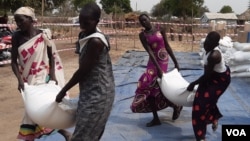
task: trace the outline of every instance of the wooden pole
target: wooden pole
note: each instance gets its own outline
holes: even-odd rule
[[[117,19],[116,15],[117,17],[116,12],[116,3],[114,3],[115,8],[114,6],[115,10],[115,39],[116,49],[117,51],[117,38],[118,38],[117,34],[117,30],[116,27],[117,29],[116,21],[116,17]]]
[[[193,0],[192,1],[192,24],[191,29],[192,33],[191,31],[192,35],[192,51],[193,53],[194,40],[194,39],[193,35],[194,37],[193,32]]]
[[[43,29],[43,23],[44,11],[44,0],[42,0],[42,16],[41,25]]]

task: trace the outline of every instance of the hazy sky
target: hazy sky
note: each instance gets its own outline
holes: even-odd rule
[[[248,7],[250,0],[204,0],[204,5],[207,6],[211,13],[212,12],[216,12],[220,11],[221,8],[225,5],[229,5],[236,14],[240,14],[246,11]],[[150,11],[154,5],[160,2],[160,0],[130,0],[132,9],[135,10],[146,11],[150,12]],[[98,3],[101,0],[97,0]]]

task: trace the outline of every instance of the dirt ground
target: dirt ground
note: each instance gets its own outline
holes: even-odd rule
[[[15,141],[19,129],[19,125],[22,119],[23,114],[24,110],[24,106],[22,98],[17,89],[17,82],[15,77],[11,70],[10,64],[0,67],[0,123],[0,141]],[[73,72],[77,69],[78,65],[78,56],[74,52],[74,40],[69,40],[65,41],[55,41],[58,50],[60,50],[59,54],[61,56],[64,68],[66,82],[72,76]],[[127,40],[121,41],[111,40],[111,49],[110,53],[112,58],[113,64],[128,50],[144,50],[140,44],[139,40]],[[187,52],[191,51],[195,52],[199,50],[199,45],[192,46],[191,44],[184,44],[177,41],[169,42],[174,51],[183,51]],[[78,92],[78,87],[76,86],[69,91],[73,98]]]

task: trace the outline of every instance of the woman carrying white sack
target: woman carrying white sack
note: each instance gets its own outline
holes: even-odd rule
[[[79,84],[79,99],[76,114],[76,123],[74,131],[72,136],[71,141],[99,141],[104,133],[105,127],[112,109],[115,93],[115,85],[111,59],[109,54],[110,48],[109,42],[104,34],[97,30],[97,26],[99,22],[101,14],[101,10],[99,6],[94,2],[90,2],[83,6],[80,12],[79,16],[79,20],[81,31],[85,36],[79,39],[79,60],[78,62],[79,66],[70,79],[58,94],[55,101],[61,103],[68,90],[69,90],[77,84]]]
[[[219,33],[212,31],[207,36],[204,43],[205,54],[203,59],[204,61],[204,73],[201,77],[194,81],[190,83],[186,90],[192,91],[197,84],[198,86],[193,103],[192,112],[192,120],[193,130],[197,141],[205,141],[206,129],[208,124],[212,124],[212,128],[215,132],[218,126],[218,121],[222,116],[217,105],[218,100],[228,87],[231,81],[230,70],[226,65],[222,56],[222,53],[218,47],[219,43],[220,37]]]
[[[35,85],[44,84],[51,80],[56,81],[60,86],[64,86],[64,77],[63,70],[60,58],[56,51],[56,47],[52,40],[50,40],[49,33],[44,31],[40,29],[35,28],[33,24],[35,23],[36,19],[35,14],[33,9],[29,7],[21,7],[15,11],[14,15],[15,21],[19,29],[13,34],[12,39],[12,57],[11,62],[12,70],[17,78],[18,82],[18,89],[20,92],[24,90],[24,83],[27,83],[29,85]],[[20,130],[17,138],[23,140],[29,141],[33,141],[37,138],[39,138],[43,135],[47,135],[53,132],[55,130],[42,127],[33,122],[26,112],[25,112],[24,116]],[[58,130],[58,132],[64,136],[67,141],[69,139],[70,133],[65,130]]]

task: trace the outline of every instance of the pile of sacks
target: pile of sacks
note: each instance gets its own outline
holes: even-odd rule
[[[227,36],[226,36],[222,38],[219,43],[219,48],[221,49],[223,57],[227,65],[230,67],[231,71],[231,76],[234,77],[250,77],[250,43],[247,43],[233,42],[231,38]],[[205,39],[206,38],[202,38],[200,44],[200,55],[202,56],[205,52],[203,47]],[[201,62],[202,66],[204,64],[202,60]]]

